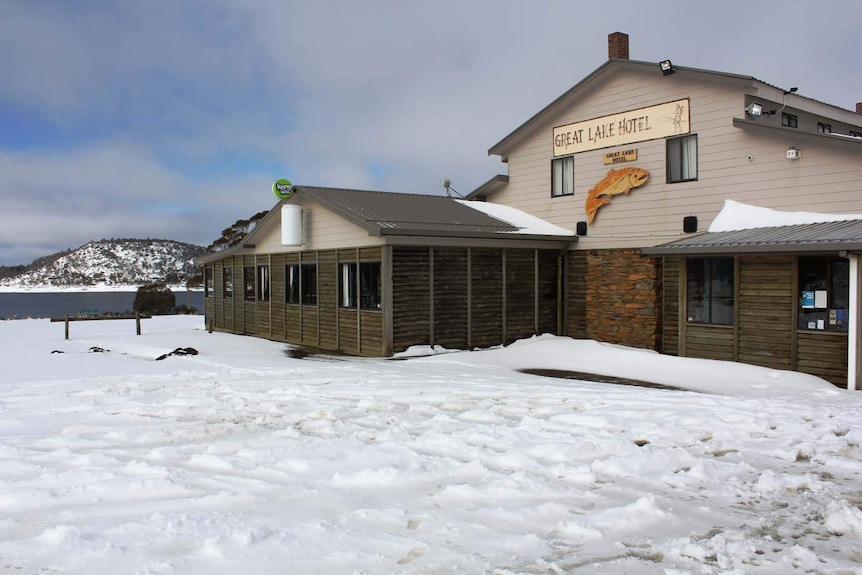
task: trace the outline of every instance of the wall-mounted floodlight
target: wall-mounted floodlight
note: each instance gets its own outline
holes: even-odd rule
[[[674,68],[672,63],[669,59],[660,62],[659,64],[663,75],[665,76],[673,74],[675,72],[675,68]]]
[[[760,103],[753,102],[747,106],[744,111],[753,117],[761,117],[763,112],[763,107]]]

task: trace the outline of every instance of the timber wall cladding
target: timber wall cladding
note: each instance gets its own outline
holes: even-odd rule
[[[501,344],[503,340],[502,322],[503,312],[503,274],[502,249],[472,249],[470,265],[471,271],[471,297],[470,332],[471,338],[470,345],[477,347],[488,347]]]
[[[661,279],[661,259],[642,257],[637,250],[622,249],[618,250],[590,250],[586,257],[585,321],[588,337],[596,340],[650,349],[658,349],[660,345]]]
[[[846,387],[847,376],[848,339],[845,334],[830,334],[806,332],[799,331],[797,335],[797,371],[818,376],[838,386]]]
[[[430,327],[430,254],[427,248],[394,247],[392,260],[393,318],[393,351],[403,351],[411,346],[429,343]]]
[[[256,335],[256,320],[255,316],[256,308],[256,301],[245,300],[244,289],[245,276],[242,272],[239,277],[243,278],[243,290],[242,294],[243,300],[243,325],[245,334]],[[255,266],[255,255],[242,256],[242,268]]]
[[[433,248],[433,271],[434,275],[433,292],[433,316],[434,322],[433,343],[454,349],[466,349],[468,345],[468,266],[467,249],[453,249]]]
[[[272,314],[271,305],[272,295],[271,291],[272,287],[271,275],[269,278],[270,283],[269,288],[270,292],[268,301],[256,301],[255,309],[256,329],[256,334],[265,337],[271,337],[272,333],[271,328],[271,318]],[[270,265],[270,256],[266,255],[257,255],[255,259],[255,266],[269,266],[269,273],[271,274],[272,269]],[[255,279],[256,294],[260,292],[261,288],[258,284],[261,276],[255,267]]]
[[[556,335],[559,331],[559,291],[560,255],[551,251],[539,251],[537,266],[538,307],[537,326],[539,334],[548,333]]]
[[[339,345],[340,322],[338,304],[338,254],[334,251],[322,251],[317,253],[318,279],[318,304],[317,311],[318,315],[319,337],[317,345],[325,349],[343,349]],[[303,315],[303,324],[307,318]]]
[[[584,339],[588,338],[586,319],[586,310],[587,286],[586,282],[587,270],[587,252],[581,251],[576,251],[567,253],[566,266],[566,282],[565,293],[566,309],[565,313],[566,323],[565,334],[573,338]]]
[[[679,286],[680,278],[680,258],[664,258],[662,267],[663,279],[663,296],[662,333],[661,352],[672,355],[679,355],[679,328],[680,314]]]
[[[516,340],[533,335],[535,327],[535,263],[533,250],[514,249],[505,251],[505,332],[504,343],[510,343]]]
[[[286,304],[285,306],[286,296],[285,292],[286,286],[285,259],[284,254],[272,254],[271,259],[270,271],[271,277],[271,337],[275,339],[282,340],[286,339],[285,326]]]
[[[793,256],[739,257],[738,304],[738,336],[737,361],[779,369],[793,369],[792,352],[794,332],[794,283]]]
[[[244,309],[245,305],[243,287],[243,260],[242,256],[237,256],[232,258],[233,271],[232,275],[234,283],[234,290],[233,299],[235,300],[233,306],[233,313],[234,333],[245,333],[244,320]]]

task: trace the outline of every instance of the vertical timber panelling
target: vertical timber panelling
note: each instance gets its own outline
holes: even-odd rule
[[[588,338],[586,326],[586,306],[587,288],[586,284],[587,266],[586,251],[568,251],[566,265],[565,297],[566,335],[573,338],[583,339]]]
[[[244,292],[245,277],[243,273],[242,277],[243,293],[242,291],[243,303],[243,311],[244,333],[252,335],[257,335],[256,324],[256,300],[245,300]],[[248,267],[254,268],[255,264],[255,256],[253,255],[242,256],[242,262],[243,268]]]
[[[213,262],[213,296],[212,300],[213,306],[213,315],[207,317],[213,317],[213,326],[218,330],[224,330],[224,320],[223,297],[222,289],[223,275],[221,262]]]
[[[318,251],[318,276],[319,280],[318,297],[318,306],[320,333],[319,347],[331,350],[338,349],[338,298],[337,289],[338,275],[337,254],[335,250]]]
[[[271,257],[271,265],[270,269],[271,281],[271,311],[272,321],[271,326],[273,338],[279,340],[285,340],[285,317],[286,307],[285,303],[286,299],[285,290],[286,283],[285,264],[285,258],[284,254],[273,254]]]
[[[301,309],[298,303],[292,304],[285,304],[285,315],[284,320],[285,324],[284,331],[286,340],[293,343],[301,343]],[[288,253],[284,255],[284,263],[285,267],[289,265],[299,265],[300,261],[299,253]],[[287,280],[285,270],[285,301],[286,301]]]
[[[472,305],[471,316],[471,345],[475,347],[487,347],[502,344],[504,340],[502,324],[503,308],[503,292],[502,249],[486,249],[472,248],[471,253],[471,301]]]
[[[430,331],[430,292],[429,288],[430,274],[429,248],[393,247],[392,267],[393,311],[393,352],[400,352],[414,345],[428,344]]]
[[[505,309],[505,343],[510,343],[516,340],[527,337],[533,334],[535,325],[535,277],[534,250],[526,249],[507,249],[505,257],[505,290],[506,294]]]
[[[319,315],[320,287],[324,281],[320,275],[320,270],[316,252],[302,252],[301,257],[301,263],[313,263],[317,266],[317,292],[318,296],[317,305],[302,305],[300,311],[301,335],[300,342],[312,346],[318,346],[318,313]]]
[[[467,343],[467,248],[435,248],[433,252],[434,256],[434,286],[433,290],[434,328],[435,344],[454,349],[466,349]]]
[[[270,275],[270,296],[268,301],[259,301],[256,299],[255,312],[255,316],[256,334],[262,337],[271,337],[271,284],[272,284]],[[258,266],[270,266],[270,255],[257,255],[255,259],[255,287],[256,297],[260,290],[258,283],[260,279],[260,275],[258,272]],[[271,265],[269,269],[271,275]]]
[[[368,356],[380,356],[385,355],[383,312],[379,311],[367,310],[359,312],[359,320],[361,344],[360,354]],[[359,255],[360,261],[377,262],[382,262],[383,251],[381,247],[368,247],[359,249]],[[381,269],[381,281],[383,281],[385,270]]]
[[[233,264],[233,274],[234,290],[233,297],[234,333],[245,333],[244,316],[245,303],[243,289],[244,282],[243,267],[243,256],[236,256],[232,258]]]
[[[783,256],[739,257],[738,344],[738,361],[778,369],[792,369],[792,344],[794,296],[793,257]]]
[[[223,308],[224,326],[225,331],[234,333],[234,299],[236,296],[235,283],[232,263],[232,259],[228,258],[219,262],[219,264],[222,268],[228,268],[230,272],[232,284],[231,298],[223,298],[222,303]],[[223,291],[223,285],[218,288]],[[222,274],[224,274],[224,269],[223,269]]]
[[[679,355],[679,331],[680,313],[679,304],[680,274],[679,258],[664,258],[663,275],[663,303],[662,326],[662,352],[671,355]]]
[[[558,310],[559,262],[558,258],[559,252],[550,250],[538,250],[538,307],[537,327],[539,334],[545,333],[558,334]]]
[[[338,349],[347,353],[358,354],[360,350],[359,333],[358,328],[359,316],[356,308],[351,308],[341,307],[341,302],[337,302],[337,327]],[[342,249],[337,251],[337,263],[350,263],[357,262],[357,249]],[[341,280],[338,276],[338,266],[336,266],[336,275],[335,277],[336,287]],[[336,300],[338,298],[336,290]]]
[[[215,297],[206,297],[205,294],[204,304],[205,323],[208,329],[213,329],[217,327],[215,319]],[[207,276],[213,277],[213,264],[204,265],[203,273],[205,282]],[[212,293],[210,294],[213,296],[216,294]],[[204,287],[206,291],[206,286],[204,286]]]

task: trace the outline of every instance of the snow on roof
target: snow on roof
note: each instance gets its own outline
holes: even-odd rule
[[[733,200],[725,200],[724,206],[709,227],[708,232],[724,232],[758,228],[853,220],[862,220],[862,214],[833,214],[797,211],[796,212],[782,211],[740,203]]]
[[[513,207],[481,201],[461,200],[455,200],[466,206],[513,225],[519,229],[512,234],[563,236],[574,236],[575,232],[550,223],[544,220],[526,213]]]

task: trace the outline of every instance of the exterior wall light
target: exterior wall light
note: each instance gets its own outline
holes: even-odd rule
[[[753,117],[761,117],[763,112],[763,108],[761,104],[753,102],[747,106],[744,111]]]
[[[801,156],[801,152],[793,146],[790,146],[786,153],[787,159],[792,160],[798,160]]]
[[[672,63],[669,59],[660,62],[659,64],[663,75],[665,76],[673,74],[675,72],[675,68],[674,68]]]

